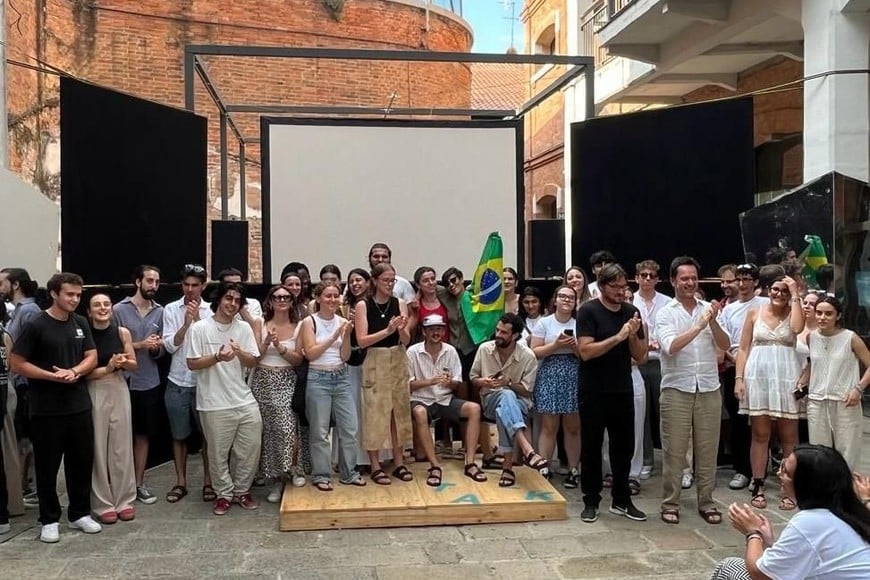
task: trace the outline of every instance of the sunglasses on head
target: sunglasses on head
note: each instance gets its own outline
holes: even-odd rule
[[[190,274],[204,274],[206,269],[202,266],[195,264],[185,264],[183,267],[184,272]]]

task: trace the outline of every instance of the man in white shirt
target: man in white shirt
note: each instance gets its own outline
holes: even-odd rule
[[[393,296],[403,300],[408,304],[412,304],[416,305],[416,293],[410,282],[404,278],[396,275],[395,282],[393,289]],[[370,268],[374,268],[378,263],[386,263],[391,264],[391,260],[392,252],[388,245],[379,241],[371,246],[368,257]]]
[[[728,336],[717,323],[718,305],[696,299],[700,267],[694,258],[684,256],[673,259],[670,269],[671,281],[675,291],[675,298],[659,311],[655,330],[661,345],[661,432],[663,453],[663,501],[660,515],[664,523],[679,523],[679,502],[681,490],[681,480],[690,437],[693,442],[699,513],[708,524],[719,524],[722,520],[721,513],[716,509],[712,494],[714,489],[721,417],[721,398],[716,348],[726,349],[728,345]]]
[[[417,440],[431,463],[426,483],[434,487],[440,486],[442,477],[441,469],[429,429],[430,422],[439,419],[459,424],[465,418],[464,444],[466,452],[464,474],[476,482],[484,482],[487,478],[474,459],[480,428],[480,407],[477,403],[466,401],[454,396],[453,391],[462,384],[462,371],[459,356],[455,348],[442,342],[446,327],[446,322],[441,315],[433,314],[423,319],[422,324],[424,340],[409,347],[407,353],[411,392],[410,396],[412,416]]]
[[[173,504],[187,495],[187,439],[195,428],[201,430],[196,412],[196,376],[188,369],[185,357],[185,351],[188,330],[196,321],[212,317],[212,312],[209,303],[201,299],[207,276],[205,268],[196,264],[186,264],[182,271],[182,285],[183,297],[165,306],[163,313],[163,346],[172,357],[164,398],[173,442],[173,456],[176,473],[176,485],[166,494],[166,500]],[[202,442],[203,478],[202,501],[213,501],[215,497],[209,470],[207,441],[204,437]]]
[[[197,375],[196,409],[199,413],[205,437],[213,450],[210,471],[216,494],[212,511],[216,515],[227,514],[232,502],[238,503],[243,509],[252,510],[259,507],[249,492],[260,458],[262,430],[262,421],[258,405],[243,377],[243,367],[251,368],[257,364],[259,350],[251,326],[235,318],[244,303],[244,286],[230,281],[219,286],[211,306],[214,315],[194,323],[190,329],[185,354],[187,367]]]
[[[764,305],[768,302],[767,298],[755,295],[759,277],[759,268],[753,264],[740,264],[735,269],[735,280],[737,291],[737,299],[726,306],[719,315],[718,322],[729,336],[729,347],[725,352],[726,369],[722,372],[722,381],[723,403],[728,414],[730,422],[730,446],[735,473],[729,484],[729,488],[735,490],[746,488],[750,482],[751,469],[749,461],[750,439],[751,431],[745,417],[738,417],[739,402],[734,393],[736,355],[739,345],[744,322],[749,311]]]
[[[636,264],[636,281],[639,289],[634,295],[632,303],[639,311],[649,330],[649,346],[647,363],[637,366],[644,380],[645,396],[644,438],[643,451],[643,466],[640,473],[640,479],[648,479],[652,474],[654,462],[654,444],[660,442],[659,425],[659,402],[661,378],[659,343],[655,334],[656,313],[672,299],[656,290],[656,286],[659,281],[660,264],[649,258]]]

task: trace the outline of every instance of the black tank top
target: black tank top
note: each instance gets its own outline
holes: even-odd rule
[[[98,353],[98,367],[106,366],[113,354],[124,353],[124,347],[120,336],[119,327],[111,323],[107,328],[103,329],[91,328],[95,345]]]
[[[376,303],[373,297],[366,298],[368,330],[368,334],[374,334],[386,328],[391,318],[400,315],[399,303],[397,298],[391,297],[388,303],[384,304],[380,304]],[[384,347],[390,347],[398,345],[400,341],[398,332],[394,332],[387,337],[370,346],[369,348]]]

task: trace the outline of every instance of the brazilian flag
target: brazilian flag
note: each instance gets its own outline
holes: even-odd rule
[[[461,307],[464,319],[470,336],[475,344],[479,344],[491,338],[494,332],[499,319],[504,314],[503,264],[503,245],[499,233],[495,232],[490,234],[483,250],[479,264],[474,274],[470,289],[465,291],[461,300]]]
[[[806,282],[812,287],[817,287],[816,272],[820,266],[828,263],[823,243],[820,236],[816,235],[805,235],[804,239],[809,244],[800,255],[798,259],[805,264],[802,274]]]

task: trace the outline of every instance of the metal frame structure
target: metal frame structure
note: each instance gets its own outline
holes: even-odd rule
[[[224,220],[228,219],[228,130],[232,132],[238,143],[241,189],[245,192],[245,146],[249,143],[260,143],[260,137],[244,137],[232,117],[232,113],[346,115],[409,115],[486,117],[508,119],[519,119],[585,72],[585,118],[595,117],[594,90],[594,57],[588,56],[536,55],[444,52],[427,51],[371,49],[352,49],[194,44],[185,46],[184,61],[185,108],[195,113],[195,78],[199,78],[220,113],[221,213]],[[207,68],[201,57],[285,58],[311,58],[333,60],[369,60],[415,62],[446,62],[547,65],[563,65],[568,67],[567,71],[517,109],[497,110],[429,108],[383,108],[336,106],[291,106],[250,103],[226,103],[208,73]],[[241,219],[246,219],[244,200],[241,204]]]

